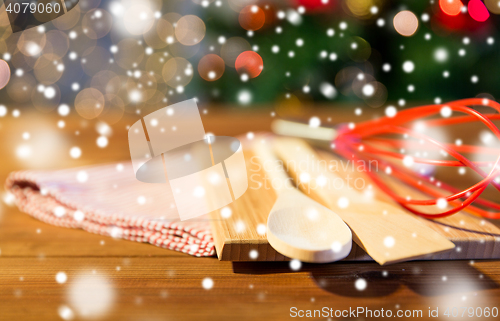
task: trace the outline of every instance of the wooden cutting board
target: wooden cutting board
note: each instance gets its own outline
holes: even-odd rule
[[[246,149],[245,156],[248,173],[249,185],[247,192],[240,198],[229,206],[230,212],[228,209],[210,212],[212,229],[217,253],[219,260],[228,261],[285,261],[290,259],[273,250],[266,239],[265,230],[268,215],[277,197],[271,186],[264,181],[265,172],[261,165],[251,152]],[[455,248],[449,251],[419,258],[421,260],[494,259],[500,258],[500,229],[491,222],[464,212],[460,212],[450,217],[434,220],[419,219],[455,244]],[[361,261],[372,260],[366,252],[353,242],[352,251],[345,261]],[[363,173],[357,172],[351,166],[343,169],[341,165],[335,173],[342,177],[362,177],[369,181]],[[393,182],[392,186],[401,190],[416,197],[418,193],[401,184]],[[329,161],[336,158],[331,153],[323,152],[317,152],[320,158]],[[386,195],[374,188],[375,197],[390,202]]]

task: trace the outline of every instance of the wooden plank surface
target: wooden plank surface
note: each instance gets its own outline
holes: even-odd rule
[[[265,226],[269,212],[276,200],[276,194],[270,183],[266,181],[266,172],[251,150],[245,151],[250,183],[247,193],[238,200],[230,205],[233,215],[229,218],[222,218],[217,210],[210,215],[214,218],[212,223],[218,256],[220,260],[238,261],[273,261],[290,260],[278,253],[267,243],[265,236],[257,233],[258,225]],[[461,212],[453,216],[434,221],[420,218],[415,218],[428,227],[452,242],[457,246],[453,249],[434,254],[421,256],[415,259],[432,260],[474,259],[500,258],[500,229],[491,222],[464,212]],[[373,260],[359,244],[354,244],[350,255],[344,260],[351,261]],[[340,166],[334,175],[340,175],[339,178],[344,178],[349,175],[354,179],[359,177],[369,181],[362,173],[353,172],[351,167],[344,171]],[[326,191],[325,197],[317,199],[320,203],[331,198],[333,206],[338,198],[333,191]],[[384,194],[374,188],[374,198],[379,199],[388,204],[393,203]],[[413,196],[417,193],[399,183],[392,186]],[[320,160],[333,160],[334,155],[322,151]],[[257,259],[250,258],[250,253],[254,249],[260,253]],[[409,229],[416,228],[405,223],[400,229]],[[401,211],[397,205],[387,205],[387,208],[398,207],[392,212]],[[407,238],[412,238],[412,233],[408,232]],[[360,212],[364,208],[360,206]]]
[[[95,272],[106,279],[114,294],[109,307],[101,316],[100,320],[290,320],[290,306],[302,309],[320,309],[324,306],[339,309],[361,306],[373,309],[420,309],[425,312],[429,307],[463,305],[475,307],[497,306],[500,301],[500,266],[497,261],[424,261],[400,263],[383,267],[371,262],[358,263],[343,262],[316,265],[304,264],[298,272],[290,271],[288,262],[222,262],[214,258],[198,258],[146,244],[108,238],[83,231],[56,227],[38,221],[0,201],[0,320],[61,320],[57,310],[62,306],[68,306],[76,313],[75,307],[70,304],[69,293],[77,278]],[[83,121],[75,115],[65,118],[66,126],[63,130],[55,127],[60,117],[54,114],[43,115],[22,110],[21,118],[0,118],[0,180],[4,181],[10,171],[33,167],[50,169],[128,160],[126,125],[132,124],[135,118],[125,118],[113,128],[114,132],[108,147],[103,150],[96,146],[95,122]],[[235,135],[268,130],[271,119],[269,108],[254,113],[229,110],[219,113],[209,109],[208,115],[202,115],[207,131],[220,135]],[[52,160],[34,164],[16,157],[16,148],[23,143],[22,133],[26,131],[30,132],[34,142],[38,137],[58,137],[56,141],[46,140],[56,146]],[[79,146],[83,152],[81,159],[71,159],[68,155],[70,146]],[[355,282],[361,278],[368,282],[365,291],[356,291]],[[202,289],[201,283],[208,276],[215,283],[211,290]],[[66,272],[68,280],[61,285],[54,278],[58,272]],[[352,109],[344,114],[338,110],[335,115],[339,121],[351,117]],[[323,119],[332,115],[331,109],[314,112]],[[88,320],[77,315],[73,320]]]
[[[423,258],[444,253],[453,252],[454,246],[447,238],[421,222],[416,216],[408,213],[395,204],[372,197],[368,186],[373,184],[363,177],[361,181],[365,186],[365,190],[359,191],[352,187],[357,181],[350,182],[343,179],[337,172],[345,168],[341,165],[339,170],[330,170],[326,164],[330,163],[320,160],[318,154],[305,141],[287,138],[277,138],[272,144],[276,152],[283,161],[293,161],[294,166],[288,167],[288,172],[297,182],[303,174],[309,175],[310,181],[300,185],[300,190],[340,215],[352,230],[354,241],[372,258],[381,265]],[[329,183],[322,188],[311,184],[321,177]],[[348,175],[352,175],[351,171],[356,171],[357,165],[355,168],[349,167],[345,171]],[[337,181],[343,182],[342,187],[335,187]],[[469,240],[469,235],[464,235],[464,239]],[[350,164],[344,160],[341,164]],[[307,163],[307,167],[299,166]]]

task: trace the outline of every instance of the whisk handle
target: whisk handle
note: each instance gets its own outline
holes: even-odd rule
[[[338,133],[336,129],[332,128],[322,127],[312,127],[306,124],[285,120],[279,119],[274,121],[273,120],[271,127],[273,132],[278,135],[285,136],[295,137],[300,138],[311,140],[322,141],[330,142],[337,137]]]

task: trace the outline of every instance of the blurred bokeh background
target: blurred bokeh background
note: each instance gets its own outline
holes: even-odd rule
[[[292,114],[315,102],[335,102],[377,108],[392,104],[400,108],[418,103],[431,103],[466,97],[486,97],[494,99],[498,94],[497,76],[500,70],[497,39],[500,4],[497,0],[437,0],[415,1],[367,0],[280,0],[270,1],[246,0],[81,0],[75,6],[75,1],[67,0],[68,13],[48,23],[13,34],[3,5],[0,21],[0,56],[11,68],[11,81],[0,91],[1,115],[12,112],[13,108],[34,108],[44,113],[57,112],[64,114],[74,109],[82,117],[88,119],[98,118],[109,124],[115,123],[126,113],[145,114],[171,103],[194,97],[202,104],[252,106],[273,104],[278,114]]]

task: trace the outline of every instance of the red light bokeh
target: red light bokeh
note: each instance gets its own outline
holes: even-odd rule
[[[251,5],[244,7],[241,11],[239,15],[239,22],[242,28],[254,31],[260,29],[264,25],[266,16],[263,10],[259,6],[255,5]]]
[[[245,51],[240,54],[237,58],[235,64],[236,71],[240,74],[247,74],[250,78],[254,78],[258,76],[262,72],[263,68],[263,61],[260,55],[253,51]]]
[[[464,6],[461,0],[439,0],[439,5],[442,11],[448,15],[455,16],[459,14]]]

